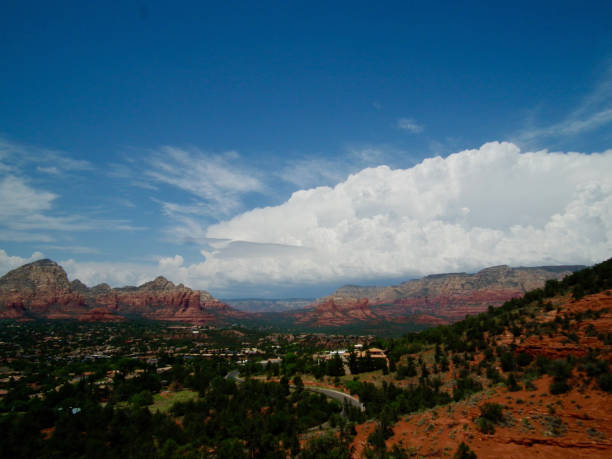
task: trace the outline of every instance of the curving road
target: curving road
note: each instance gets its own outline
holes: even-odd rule
[[[361,411],[365,411],[365,406],[356,398],[346,393],[340,391],[322,387],[310,386],[304,386],[304,390],[320,393],[341,403],[344,413],[344,404],[345,400],[349,404],[357,408]],[[233,370],[225,376],[226,379],[232,379],[239,383],[245,381],[237,375],[239,375],[239,370]],[[292,384],[290,387],[295,388]]]
[[[232,371],[228,373],[225,377],[225,379],[231,379],[236,381],[237,382],[244,382],[244,379],[239,377],[239,370],[232,370]]]
[[[344,409],[344,403],[345,401],[349,404],[357,408],[361,411],[365,411],[365,406],[359,400],[352,396],[343,392],[331,389],[320,387],[305,386],[304,389],[307,390],[324,394],[324,395],[340,402]]]

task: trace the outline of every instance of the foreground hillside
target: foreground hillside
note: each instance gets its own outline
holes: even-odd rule
[[[111,288],[106,283],[89,288],[77,279],[70,282],[63,268],[51,260],[45,259],[25,265],[10,272],[0,278],[0,318],[19,319],[45,318],[50,319],[76,319],[86,321],[101,321],[108,322],[125,320],[125,318],[142,318],[156,320],[202,323],[222,322],[231,320],[245,315],[213,297],[206,291],[193,290],[182,285],[175,285],[161,276],[138,287]]]
[[[523,299],[510,301],[502,307],[460,322],[450,327],[441,327],[386,343],[396,374],[370,374],[366,380],[345,382],[346,386],[357,392],[376,419],[357,426],[357,434],[353,442],[353,457],[371,456],[380,457],[402,449],[410,455],[429,457],[445,457],[467,446],[479,457],[545,458],[584,457],[603,458],[612,456],[612,375],[610,371],[612,354],[612,260],[590,269],[581,271],[560,282],[549,281],[545,288],[529,292]],[[434,403],[418,399],[426,393]]]
[[[323,327],[328,326],[343,326],[363,322],[375,323],[379,322],[410,323],[430,326],[455,322],[469,315],[477,314],[486,310],[490,305],[499,306],[509,299],[519,297],[528,291],[543,287],[546,281],[553,279],[559,280],[584,266],[566,266],[523,268],[513,268],[506,266],[497,266],[484,269],[474,274],[456,273],[431,275],[393,286],[375,287],[344,286],[329,296],[318,300],[310,310],[298,311],[290,315],[297,324]]]

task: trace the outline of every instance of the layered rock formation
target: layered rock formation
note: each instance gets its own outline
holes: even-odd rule
[[[21,318],[31,316],[53,318],[66,318],[73,315],[79,315],[87,311],[84,298],[79,292],[72,290],[65,271],[53,261],[45,259],[25,265],[8,273],[0,279],[0,318]]]
[[[346,300],[342,298],[328,298],[318,304],[314,310],[303,312],[298,312],[295,316],[299,324],[312,323],[319,326],[340,326],[359,321],[374,321],[378,320],[377,316],[373,313],[369,305],[368,299],[352,299]]]
[[[137,287],[112,288],[105,283],[89,288],[79,280],[69,281],[65,272],[58,264],[50,260],[41,260],[23,266],[8,273],[0,279],[0,318],[26,319],[31,318],[47,318],[51,319],[70,318],[93,321],[117,321],[126,318],[145,318],[155,320],[176,321],[196,323],[224,322],[247,315],[231,308],[205,291],[193,290],[181,284],[177,286],[161,276],[152,281]]]
[[[547,279],[560,279],[583,267],[574,266],[524,268],[513,268],[506,266],[489,267],[475,274],[457,273],[433,275],[388,287],[370,287],[346,286],[341,288],[328,297],[323,298],[313,304],[310,309],[298,312],[293,315],[298,323],[320,326],[346,325],[360,321],[403,321],[429,325],[436,325],[460,320],[469,314],[475,314],[485,311],[489,305],[498,306],[512,298],[522,296],[526,291],[543,287]]]

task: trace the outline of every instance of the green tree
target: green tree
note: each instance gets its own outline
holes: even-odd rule
[[[458,447],[454,455],[453,454],[453,459],[476,459],[477,457],[475,453],[469,448],[469,446],[462,441]]]

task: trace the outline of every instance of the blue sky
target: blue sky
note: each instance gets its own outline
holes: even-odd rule
[[[611,184],[612,112],[612,3],[604,2],[520,2],[496,7],[489,2],[399,2],[395,3],[231,2],[156,3],[5,2],[0,27],[0,272],[44,255],[62,263],[71,275],[90,284],[105,281],[115,285],[143,282],[159,274],[220,296],[317,296],[344,283],[383,283],[436,272],[479,269],[492,264],[592,263],[609,257],[612,250]]]

